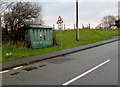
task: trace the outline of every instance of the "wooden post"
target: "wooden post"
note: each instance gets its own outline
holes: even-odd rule
[[[64,31],[66,27],[65,28],[65,23],[64,26]]]
[[[75,23],[74,25],[74,31],[75,29]]]
[[[90,23],[89,25],[89,30],[90,28]]]
[[[82,29],[84,29],[84,25],[82,23]]]
[[[53,23],[53,30],[55,30],[55,27]]]

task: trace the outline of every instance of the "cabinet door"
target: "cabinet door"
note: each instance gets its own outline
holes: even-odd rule
[[[42,48],[42,37],[43,35],[41,30],[40,29],[38,30],[39,36],[38,34],[39,39],[38,37],[39,43],[39,48]]]
[[[30,47],[33,48],[34,48],[35,44],[34,33],[33,29],[29,29],[28,31],[29,33],[28,37],[29,36]]]

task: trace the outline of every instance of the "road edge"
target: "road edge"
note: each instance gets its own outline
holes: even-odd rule
[[[111,43],[117,41],[119,41],[120,39],[112,39],[108,40],[102,41],[95,43],[89,44],[81,46],[70,48],[66,49],[53,52],[45,54],[41,54],[41,55],[34,56],[23,58],[16,60],[5,62],[2,63],[1,61],[2,65],[1,63],[2,67],[2,69],[0,69],[0,71],[3,70],[9,69],[15,67],[23,65],[27,65],[30,64],[44,60],[45,60],[57,57],[62,56],[73,53],[78,52],[84,50],[85,50],[96,47],[106,44]]]

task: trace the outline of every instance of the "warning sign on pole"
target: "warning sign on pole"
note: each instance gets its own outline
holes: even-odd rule
[[[57,24],[59,24],[63,23],[63,21],[61,17],[59,15],[58,19]]]
[[[62,49],[62,30],[63,24],[62,26],[63,21],[61,17],[59,16],[57,21],[58,27],[59,30],[60,28],[60,41],[61,43],[60,44]]]

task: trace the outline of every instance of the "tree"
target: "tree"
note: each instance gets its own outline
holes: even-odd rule
[[[8,12],[4,14],[5,24],[9,24],[8,25],[13,33],[14,30],[16,30],[20,28],[29,24],[30,24],[34,23],[31,21],[34,20],[38,18],[39,16],[40,18],[41,7],[35,4],[34,4],[27,2],[17,2],[16,4],[11,7],[11,12]],[[40,21],[42,20],[41,18]]]
[[[41,12],[42,11],[42,7],[39,5],[35,3],[25,2],[18,2],[11,5],[9,9],[10,9],[9,11],[4,13],[4,17],[5,29],[9,30],[13,37],[10,39],[14,40],[12,41],[21,40],[21,36],[22,38],[21,33],[23,36],[24,30],[21,29],[21,27],[24,27],[30,24],[36,24],[35,20],[36,21],[37,19],[37,23],[38,21],[41,26],[43,24]]]
[[[3,34],[4,37],[4,34],[6,34],[7,35],[8,32],[6,28],[8,28],[6,27],[6,28],[3,28],[4,25],[4,22],[3,22],[3,14],[6,11],[6,9],[8,9],[14,2],[10,2],[9,4],[4,2],[3,0],[0,1],[0,44],[2,42],[2,34]],[[2,33],[2,29],[4,32]],[[5,33],[3,34],[3,33]]]
[[[105,16],[102,20],[103,27],[106,28],[110,28],[110,27],[115,25],[116,18],[114,17],[116,16],[114,16],[108,15],[110,16]]]

